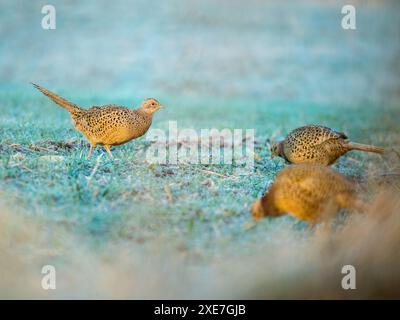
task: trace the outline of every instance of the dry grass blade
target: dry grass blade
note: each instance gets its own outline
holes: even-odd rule
[[[173,203],[174,201],[172,193],[170,188],[166,183],[164,186],[164,190],[167,196],[168,201],[169,203]]]
[[[100,165],[102,156],[103,156],[103,153],[102,153],[97,157],[96,162],[96,163],[90,175],[87,180],[87,186],[90,186],[93,178],[98,169],[99,165]]]
[[[225,178],[229,178],[229,176],[222,174],[209,170],[203,169],[198,169],[201,171],[205,173],[206,173],[220,177]]]

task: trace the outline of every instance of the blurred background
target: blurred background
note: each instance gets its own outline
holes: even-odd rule
[[[379,103],[398,99],[399,87],[399,47],[400,19],[397,13],[398,5],[396,1],[351,1],[356,8],[357,30],[344,30],[341,26],[341,8],[347,1],[263,1],[259,0],[239,1],[130,1],[125,0],[88,2],[55,0],[50,3],[56,7],[57,30],[43,30],[41,26],[42,15],[41,10],[47,1],[19,1],[1,3],[1,71],[0,78],[3,91],[10,86],[23,86],[32,81],[73,94],[127,97],[138,99],[145,96],[205,98],[242,99],[251,103],[254,99],[348,103],[373,101]]]
[[[400,1],[271,1],[251,0],[79,1],[75,0],[29,1],[0,1],[0,298],[400,298],[399,152],[400,86]],[[343,174],[368,183],[365,189],[372,204],[366,215],[343,216],[336,229],[316,232],[290,216],[262,221],[256,225],[250,218],[249,209],[254,200],[262,195],[285,164],[278,159],[271,160],[266,140],[285,136],[292,128],[311,123],[322,124],[346,132],[354,141],[382,146],[392,150],[384,157],[358,153],[347,153],[334,167]],[[100,157],[102,151],[99,147],[90,160],[83,159],[88,144],[73,127],[67,113],[34,89],[28,82],[35,82],[83,107],[111,103],[136,107],[144,98],[153,97],[168,107],[155,115],[152,128],[167,129],[169,120],[178,121],[178,128],[255,129],[256,162],[254,172],[246,176],[234,176],[230,166],[156,166],[146,163],[144,151],[148,144],[144,137],[114,149],[115,161]],[[340,286],[342,265],[353,264],[357,270],[357,290],[344,291]],[[40,287],[42,265],[53,264],[57,271],[57,289],[46,291]],[[356,7],[356,30],[343,30],[341,7],[350,3]],[[41,9],[48,3],[56,8],[56,30],[43,30]],[[205,173],[202,168],[222,174],[225,178]],[[379,180],[382,176],[391,178],[389,182]]]

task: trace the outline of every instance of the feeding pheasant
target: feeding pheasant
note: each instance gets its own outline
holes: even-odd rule
[[[280,216],[286,214],[290,214],[298,219],[310,222],[314,224],[338,212],[340,208],[352,209],[361,211],[365,209],[364,204],[362,200],[357,193],[355,184],[339,173],[328,167],[320,165],[310,164],[301,164],[297,165],[291,165],[283,169],[277,176],[272,185],[264,196],[253,204],[252,211],[252,216],[256,221],[266,216]]]
[[[289,133],[283,141],[272,144],[271,151],[271,156],[279,156],[291,163],[310,163],[326,165],[331,165],[341,156],[350,151],[355,150],[384,154],[384,149],[370,145],[361,144],[349,141],[347,136],[344,133],[335,131],[327,127],[316,125],[308,125],[296,129]]]

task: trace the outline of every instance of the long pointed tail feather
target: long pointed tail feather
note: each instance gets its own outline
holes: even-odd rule
[[[377,153],[381,154],[385,152],[384,148],[378,147],[372,145],[358,144],[360,143],[350,142],[347,145],[350,151],[351,150],[357,150],[369,152]]]
[[[45,95],[54,101],[55,103],[69,111],[72,115],[76,115],[82,112],[83,108],[82,110],[79,106],[65,99],[46,89],[34,83],[30,83]]]

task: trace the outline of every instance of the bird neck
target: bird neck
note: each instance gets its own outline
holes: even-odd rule
[[[140,107],[141,108],[136,109],[137,112],[143,116],[147,118],[150,118],[151,119],[153,115],[153,112],[148,111],[144,108]]]
[[[278,152],[281,157],[285,157],[284,151],[284,147],[283,142],[282,140],[280,143],[279,141],[278,148]]]
[[[277,216],[281,215],[281,214],[280,210],[276,207],[275,203],[273,185],[270,190],[268,192],[262,199],[261,203],[264,213],[265,216]]]

